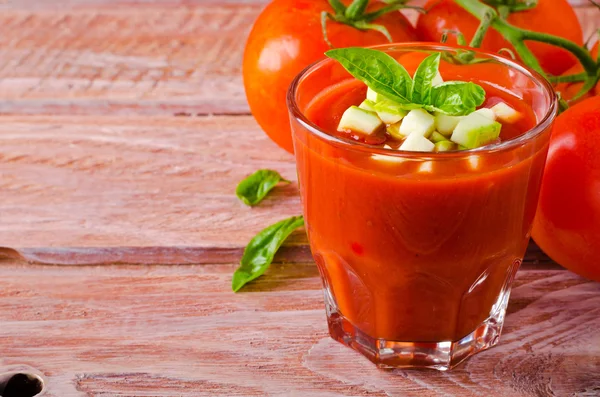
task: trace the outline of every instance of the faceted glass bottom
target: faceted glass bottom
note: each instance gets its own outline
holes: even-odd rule
[[[455,341],[425,342],[410,342],[390,340],[372,337],[363,332],[355,326],[338,311],[330,292],[326,287],[324,291],[327,317],[330,335],[335,340],[361,353],[380,368],[429,368],[443,371],[453,368],[472,355],[490,348],[498,343],[503,325],[515,268],[501,292],[491,311],[490,316],[473,331],[459,340]]]

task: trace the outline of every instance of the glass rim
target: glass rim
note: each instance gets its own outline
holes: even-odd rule
[[[436,43],[421,43],[409,42],[407,43],[393,43],[367,47],[386,51],[397,50],[417,50],[450,51],[455,52],[461,49],[468,49],[479,55],[483,55],[505,66],[518,71],[544,89],[550,103],[544,116],[535,126],[518,136],[497,144],[488,145],[473,149],[445,152],[419,152],[388,148],[370,147],[359,142],[329,134],[309,120],[299,108],[296,98],[297,89],[305,76],[329,62],[335,62],[335,60],[327,58],[321,59],[304,68],[294,79],[288,88],[286,101],[288,109],[293,117],[299,122],[311,133],[328,143],[351,150],[393,157],[414,158],[443,159],[466,157],[476,154],[483,154],[507,151],[532,140],[545,131],[552,123],[558,112],[558,103],[557,96],[551,84],[539,73],[514,61],[495,54],[466,47],[444,45]]]

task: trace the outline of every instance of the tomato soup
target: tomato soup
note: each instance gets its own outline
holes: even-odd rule
[[[489,65],[488,72],[479,65],[444,65],[439,69],[447,80],[467,75],[486,90],[486,106],[502,100],[524,115],[518,123],[502,126],[501,141],[521,140],[519,144],[490,146],[481,150],[440,153],[401,153],[375,145],[354,142],[335,129],[344,110],[364,99],[367,86],[351,78],[342,78],[333,70],[306,77],[311,83],[312,94],[297,101],[305,119],[292,119],[298,173],[306,224],[312,251],[323,278],[330,330],[334,338],[361,351],[378,364],[403,366],[418,361],[413,348],[410,359],[402,358],[400,343],[455,343],[476,332],[484,336],[491,324],[499,324],[493,339],[499,334],[513,277],[525,253],[535,212],[549,138],[548,131],[539,132],[534,139],[524,139],[522,135],[539,124],[542,113],[530,87],[502,86],[507,72],[494,75],[494,65]],[[393,356],[384,360],[382,346],[394,341]],[[468,354],[494,344],[490,339],[479,347],[472,345]],[[318,81],[323,88],[317,92]]]

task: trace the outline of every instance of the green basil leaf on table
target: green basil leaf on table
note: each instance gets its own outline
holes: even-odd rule
[[[374,91],[388,98],[400,103],[409,103],[410,91],[412,88],[412,80],[405,68],[389,55],[381,51],[363,48],[343,48],[330,50],[325,53],[328,57],[337,60],[354,77],[363,82]]]
[[[234,273],[232,280],[232,288],[235,293],[247,283],[261,276],[267,269],[270,265],[276,253],[282,244],[294,230],[304,225],[304,218],[301,216],[294,216],[276,223],[266,228],[257,234],[249,243],[245,249],[239,266]]]
[[[257,171],[240,182],[236,189],[236,194],[239,199],[247,205],[252,206],[260,203],[273,188],[280,182],[290,183],[291,182],[281,177],[277,171],[267,169],[263,169]]]
[[[475,111],[477,107],[481,105],[485,99],[485,90],[480,86],[471,82],[449,81],[433,87],[431,93],[431,106],[424,106],[428,110],[435,110],[449,115],[456,116],[465,115]]]
[[[429,56],[422,61],[414,74],[411,95],[411,100],[413,103],[424,104],[431,104],[431,93],[433,86],[433,82],[438,72],[441,56],[440,52]]]

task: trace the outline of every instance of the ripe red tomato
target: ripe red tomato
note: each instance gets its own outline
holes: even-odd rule
[[[508,22],[520,28],[542,32],[566,38],[580,45],[583,45],[583,35],[581,26],[573,9],[566,0],[539,0],[536,7],[529,10],[512,13],[508,18]],[[470,42],[479,24],[479,20],[473,16],[452,0],[429,0],[425,7],[427,13],[419,16],[417,27],[417,34],[420,40],[439,42],[444,30],[460,30]],[[543,69],[554,75],[559,75],[568,69],[576,63],[576,58],[566,50],[543,43],[527,41],[526,44],[538,59]],[[488,51],[496,52],[502,48],[513,48],[497,31],[490,28],[486,35],[481,48]],[[456,38],[450,35],[447,43],[456,43]]]
[[[600,97],[596,96],[588,99],[570,108],[558,117],[554,126],[546,165],[541,188],[541,194],[532,234],[535,241],[547,255],[566,268],[584,277],[600,281],[600,101]]]
[[[294,153],[286,104],[286,92],[293,78],[308,65],[320,59],[329,48],[323,37],[320,21],[321,11],[334,12],[326,0],[274,0],[265,8],[256,21],[251,32],[246,45],[243,62],[243,75],[246,94],[250,108],[257,121],[273,141],[289,152]],[[328,37],[334,47],[368,46],[389,42],[383,34],[372,30],[362,31],[344,24],[328,21],[327,26]],[[391,12],[371,22],[386,26],[394,42],[416,41],[416,35],[408,20],[399,12]],[[369,7],[368,12],[380,8],[384,3],[377,3]]]
[[[579,92],[583,85],[582,81],[575,83],[562,83],[555,85],[555,91],[560,92],[563,99],[570,100]],[[575,102],[578,102],[585,99],[595,95],[600,95],[600,81],[596,86],[587,93],[580,99]],[[580,73],[584,70],[581,64],[577,63],[577,64],[565,72],[563,75],[570,75]],[[593,57],[596,58],[598,54],[598,43],[596,43],[591,52]]]

